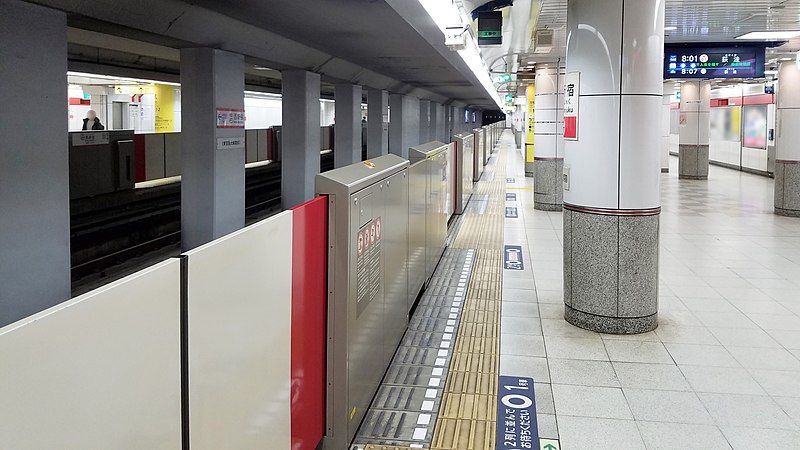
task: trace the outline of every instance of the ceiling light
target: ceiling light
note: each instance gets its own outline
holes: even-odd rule
[[[736,37],[737,40],[782,40],[794,38],[800,36],[800,31],[753,31],[740,36]]]
[[[790,61],[794,58],[786,57],[782,57],[784,58],[779,58],[779,61]]]
[[[766,75],[777,75],[778,71],[776,70],[765,70],[764,73]]]
[[[664,29],[664,31],[673,31],[677,30],[677,26],[665,26]]]

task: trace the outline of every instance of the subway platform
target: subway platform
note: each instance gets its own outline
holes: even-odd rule
[[[654,331],[632,335],[601,334],[577,328],[564,320],[562,213],[533,210],[533,180],[524,176],[524,157],[507,131],[476,189],[467,212],[451,227],[450,244],[424,297],[355,442],[361,448],[492,449],[502,438],[506,424],[498,414],[498,393],[507,377],[532,378],[536,414],[532,439],[518,447],[552,449],[800,448],[800,222],[772,214],[772,179],[712,166],[708,181],[678,180],[673,157],[671,173],[661,174],[662,205],[658,326]],[[509,253],[520,256],[509,265]]]

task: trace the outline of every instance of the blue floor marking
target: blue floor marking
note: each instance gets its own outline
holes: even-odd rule
[[[496,433],[495,450],[539,449],[539,441],[534,389],[534,382],[532,378],[499,375],[498,392]]]

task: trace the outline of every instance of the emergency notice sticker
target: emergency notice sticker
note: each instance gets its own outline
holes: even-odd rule
[[[356,281],[357,317],[380,293],[382,273],[381,266],[381,218],[377,217],[357,231],[356,242],[357,255],[356,260]]]
[[[216,128],[238,128],[245,129],[245,112],[243,109],[221,108],[216,108]]]
[[[498,450],[539,449],[538,427],[536,413],[534,390],[534,382],[532,378],[500,375],[498,382],[498,390],[496,440],[495,448]]]

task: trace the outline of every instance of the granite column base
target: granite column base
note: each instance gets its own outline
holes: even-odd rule
[[[534,208],[537,210],[552,211],[561,211],[563,206],[563,158],[536,158],[533,164],[534,182]]]
[[[708,178],[709,166],[709,145],[704,145],[679,144],[679,179],[687,179],[704,180]]]
[[[774,178],[775,176],[774,206],[776,214],[791,217],[800,217],[800,161],[790,160],[776,160],[775,165]]]
[[[578,327],[597,332],[616,334],[635,334],[650,331],[657,327],[658,296],[659,235],[660,209],[633,211],[603,210],[564,205],[564,286],[565,320]]]

